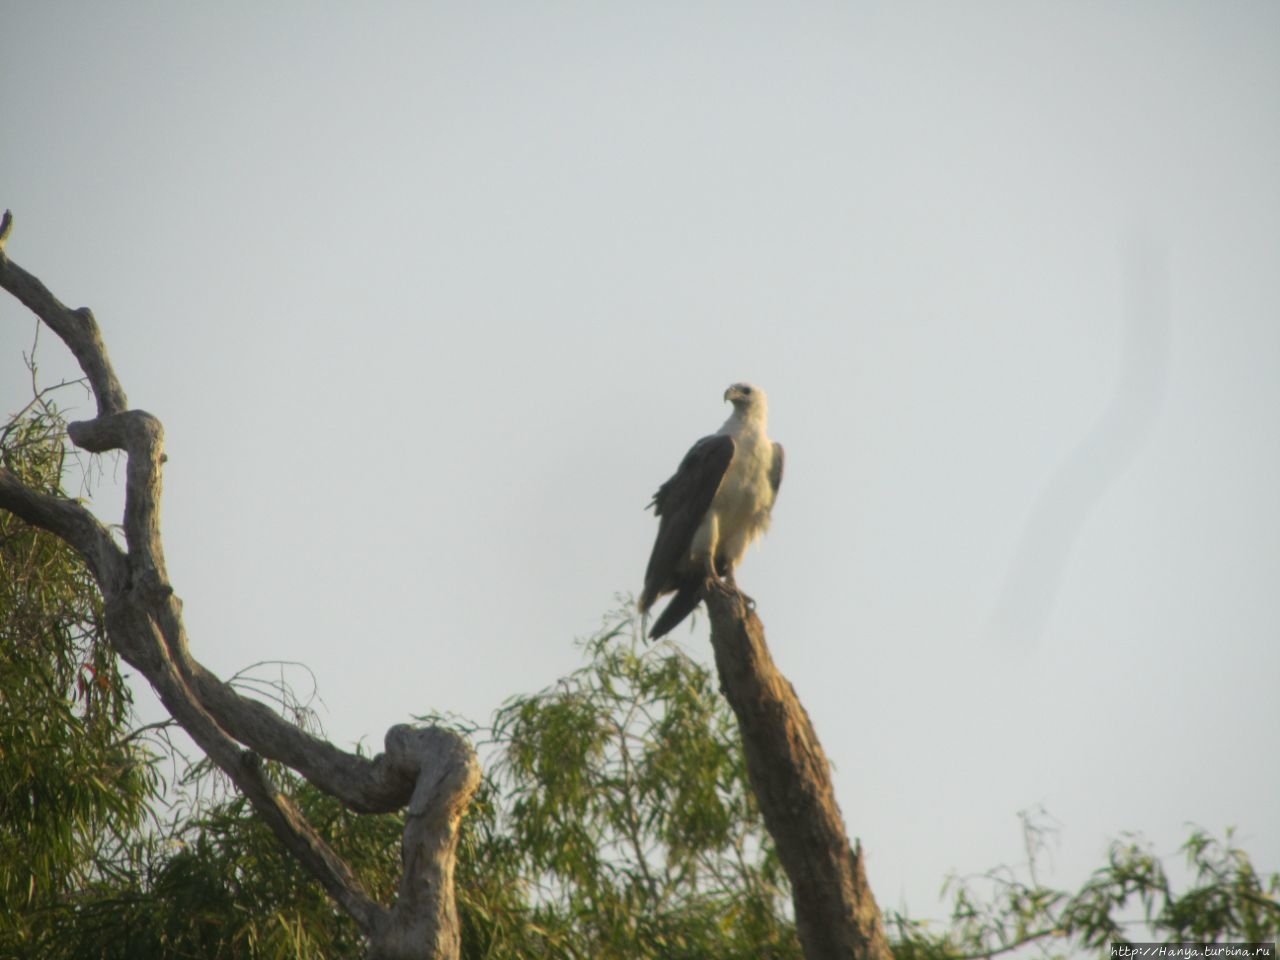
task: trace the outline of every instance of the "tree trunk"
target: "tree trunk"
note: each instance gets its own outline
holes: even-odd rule
[[[711,625],[711,640],[723,692],[734,711],[741,732],[749,778],[766,823],[791,883],[798,934],[807,960],[893,960],[877,905],[866,878],[860,846],[850,847],[832,785],[830,767],[809,718],[789,682],[779,673],[768,651],[761,622],[738,590],[710,580],[704,592]]]

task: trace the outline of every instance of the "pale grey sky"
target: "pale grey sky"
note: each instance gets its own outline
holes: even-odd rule
[[[591,634],[620,591],[637,591],[656,524],[641,508],[692,442],[724,420],[723,388],[743,378],[764,386],[789,463],[771,534],[739,572],[835,766],[840,801],[882,904],[931,915],[942,876],[1019,859],[1018,810],[1042,803],[1062,825],[1054,881],[1077,884],[1118,832],[1140,829],[1170,853],[1195,824],[1235,827],[1262,869],[1280,869],[1280,705],[1280,6],[1274,3],[348,4],[0,4],[0,203],[18,218],[9,253],[71,304],[93,306],[132,401],[164,419],[169,448],[164,519],[168,559],[198,655],[223,674],[261,659],[302,660],[315,671],[336,739],[371,738],[413,713],[450,709],[482,720],[507,696],[540,688],[580,663],[573,639]],[[0,301],[0,406],[20,406],[32,320],[9,298]],[[70,367],[48,335],[40,355],[50,379]],[[705,623],[675,635],[707,660]]]

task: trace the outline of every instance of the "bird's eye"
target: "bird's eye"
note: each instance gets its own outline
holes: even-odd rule
[[[749,386],[744,386],[742,389],[742,393],[749,396],[752,392],[752,388]]]

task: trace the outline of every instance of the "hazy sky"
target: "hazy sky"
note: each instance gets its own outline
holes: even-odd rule
[[[261,659],[305,661],[317,674],[329,733],[345,744],[432,709],[483,719],[509,695],[540,689],[582,662],[572,640],[592,634],[620,592],[638,591],[656,523],[642,508],[691,443],[723,422],[727,384],[748,379],[766,388],[788,469],[769,537],[741,567],[780,666],[795,685],[835,766],[839,800],[882,905],[932,915],[945,873],[976,871],[1022,855],[1016,812],[1042,803],[1062,826],[1050,880],[1077,884],[1122,830],[1142,830],[1167,854],[1197,825],[1234,827],[1261,869],[1280,869],[1280,81],[1280,5],[1273,2],[1049,3],[44,4],[0,2],[0,202],[17,216],[9,253],[72,305],[93,306],[132,403],[161,416],[169,437],[163,524],[168,560],[198,656],[225,675]],[[0,407],[21,406],[33,320],[9,297],[0,300]],[[47,380],[71,368],[49,335],[39,349]],[[705,620],[675,636],[708,661]],[[105,488],[97,506],[112,515],[118,495]]]

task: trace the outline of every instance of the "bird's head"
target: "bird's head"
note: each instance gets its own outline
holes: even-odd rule
[[[767,399],[763,390],[749,383],[735,383],[724,392],[724,399],[733,404],[735,413],[744,418],[753,417],[758,417],[762,419],[767,415]]]

